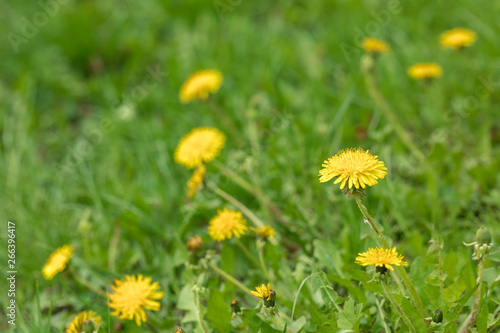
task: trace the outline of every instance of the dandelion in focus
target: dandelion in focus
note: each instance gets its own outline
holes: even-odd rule
[[[185,166],[186,168],[191,169],[199,166],[203,163],[209,162],[219,155],[220,151],[224,146],[225,142],[225,136],[218,129],[207,127],[203,127],[201,128],[195,128],[181,139],[174,153],[174,160],[178,163]]]
[[[182,86],[180,90],[179,96],[180,100],[183,104],[189,103],[192,99],[206,100],[210,93],[216,93],[219,89],[222,84],[223,80],[223,76],[221,72],[217,70],[202,70],[195,73],[188,77]]]
[[[222,209],[224,210],[219,210],[217,215],[209,222],[208,232],[211,237],[215,240],[220,242],[226,239],[229,239],[235,236],[239,238],[243,235],[248,228],[246,222],[243,218],[241,212],[238,212],[226,209]]]
[[[374,266],[394,271],[392,265],[397,266],[407,266],[407,262],[403,261],[403,256],[396,252],[396,247],[393,247],[393,249],[375,248],[371,248],[366,252],[362,253],[358,253],[358,257],[356,257],[355,262],[356,263],[363,266],[374,265]]]
[[[108,303],[109,307],[115,310],[111,315],[116,316],[120,319],[126,319],[131,320],[135,319],[136,324],[140,326],[147,321],[146,316],[145,309],[156,311],[160,310],[160,302],[154,301],[163,298],[163,292],[156,290],[160,289],[158,282],[152,283],[151,277],[143,277],[142,275],[134,276],[126,275],[125,280],[115,279],[115,285],[111,286],[113,293],[108,293],[108,295],[110,302]]]
[[[434,78],[442,76],[443,72],[442,67],[437,64],[433,63],[419,63],[412,66],[408,69],[408,74],[411,78],[416,79],[424,79],[428,80]]]
[[[70,245],[65,245],[60,247],[52,253],[44,266],[42,270],[42,274],[45,279],[50,280],[58,273],[63,271],[65,269],[68,262],[72,256],[73,252],[74,246]]]
[[[83,331],[85,325],[93,325],[96,332],[102,324],[102,320],[101,316],[98,316],[96,312],[92,311],[83,311],[75,317],[72,321],[68,326],[65,333],[79,333]]]
[[[453,49],[456,50],[461,49],[465,47],[468,47],[474,44],[477,38],[477,34],[473,31],[468,29],[460,28],[455,28],[444,32],[440,35],[440,43],[443,48]]]
[[[389,47],[386,43],[375,38],[364,38],[362,42],[363,49],[368,53],[373,54],[379,54],[386,53],[389,51]]]
[[[384,162],[378,160],[378,156],[375,156],[360,148],[354,149],[340,150],[336,155],[324,161],[322,165],[323,169],[319,171],[320,178],[319,181],[323,183],[328,181],[335,177],[339,177],[335,180],[334,184],[340,183],[340,189],[344,189],[347,184],[350,190],[353,186],[358,190],[360,186],[364,189],[367,185],[372,186],[378,183],[376,179],[383,179],[387,173]]]
[[[276,295],[275,291],[271,289],[270,284],[269,282],[267,285],[263,284],[259,287],[259,286],[255,287],[256,291],[251,291],[252,295],[263,299],[264,301],[264,305],[267,307],[274,307],[275,303],[275,299]]]

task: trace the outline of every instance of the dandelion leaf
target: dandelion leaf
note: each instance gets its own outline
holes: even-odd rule
[[[344,307],[337,315],[337,324],[340,329],[353,330],[357,331],[359,327],[359,322],[360,322],[363,304],[354,305],[354,299],[350,298],[345,302]]]

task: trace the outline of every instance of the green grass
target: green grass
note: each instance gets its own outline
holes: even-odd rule
[[[402,2],[387,23],[378,23],[373,14],[388,10],[387,3],[379,1],[312,1],[300,4],[289,1],[233,1],[232,9],[218,13],[212,1],[182,1],[72,1],[60,5],[53,17],[15,50],[7,37],[0,46],[2,57],[0,64],[0,149],[2,245],[7,244],[7,220],[16,221],[17,323],[15,329],[2,319],[0,331],[61,332],[80,310],[96,310],[104,319],[103,332],[111,332],[117,317],[109,317],[105,299],[87,287],[108,292],[113,281],[127,274],[143,274],[158,282],[165,293],[160,312],[147,311],[148,321],[159,332],[172,332],[181,325],[186,332],[202,332],[192,317],[193,295],[190,288],[197,283],[208,291],[200,293],[202,312],[210,331],[231,331],[220,318],[230,318],[230,302],[237,298],[245,309],[241,320],[246,330],[232,327],[233,332],[273,332],[271,321],[255,313],[259,303],[210,270],[192,271],[184,263],[194,260],[184,244],[191,235],[200,234],[218,266],[250,288],[268,282],[259,268],[254,267],[233,240],[218,244],[210,240],[205,227],[220,208],[233,206],[206,189],[189,202],[184,197],[190,172],[172,160],[178,140],[194,127],[215,126],[228,137],[218,161],[260,189],[282,212],[280,221],[259,200],[208,164],[208,178],[277,230],[277,244],[266,246],[265,259],[275,281],[278,310],[289,317],[295,305],[293,328],[302,327],[301,332],[332,332],[342,315],[363,333],[385,330],[377,305],[380,289],[354,261],[357,254],[377,245],[355,204],[331,183],[319,184],[317,175],[323,161],[345,147],[363,147],[379,157],[388,167],[388,177],[366,191],[365,205],[408,261],[407,271],[414,281],[429,315],[439,307],[450,320],[454,301],[474,289],[477,266],[464,242],[473,242],[477,228],[487,226],[493,237],[494,248],[486,261],[483,290],[487,290],[478,324],[478,333],[498,315],[499,237],[499,110],[500,69],[498,65],[498,3],[479,3],[467,0],[430,3]],[[371,22],[380,32],[375,36],[389,43],[392,51],[378,60],[376,71],[378,87],[417,146],[422,150],[437,179],[414,158],[369,96],[359,64],[362,53],[356,42]],[[224,74],[223,88],[206,103],[179,104],[178,91],[183,82],[194,70],[216,68]],[[2,32],[22,35],[24,16],[30,21],[42,7],[24,1],[0,5]],[[439,33],[457,26],[475,30],[480,38],[472,47],[456,52],[439,49]],[[52,251],[67,243],[77,247],[67,270],[48,282],[42,278],[41,269]],[[405,70],[414,63],[426,61],[441,63],[444,76],[427,86],[409,79]],[[380,304],[390,330],[405,326],[387,302]],[[125,333],[153,330],[122,319]],[[472,310],[472,296],[456,317],[460,325]],[[257,257],[253,236],[241,238]],[[9,300],[2,287],[0,314],[4,312]],[[349,318],[352,299],[361,316]],[[7,263],[6,245],[2,247],[0,262]],[[395,290],[398,303],[411,308],[399,295]],[[335,303],[345,312],[339,312],[330,300],[338,295]],[[151,81],[151,70],[163,73]],[[205,280],[197,282],[197,275],[204,272]],[[300,284],[310,275],[296,298]],[[343,46],[351,52],[346,58]]]

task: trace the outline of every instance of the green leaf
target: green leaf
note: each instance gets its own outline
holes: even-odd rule
[[[232,316],[230,310],[230,305],[225,301],[222,293],[217,289],[211,289],[210,296],[208,301],[207,310],[207,314],[206,318],[211,321],[213,325],[218,331],[223,333],[228,331],[228,325],[230,321]]]
[[[445,302],[450,303],[455,303],[461,296],[466,287],[465,283],[461,277],[459,277],[456,281],[445,289],[443,296]]]
[[[319,290],[321,291],[322,300],[327,304],[331,304],[339,310],[340,309],[337,303],[339,298],[338,294],[336,293],[330,285],[330,282],[328,281],[324,272],[319,272],[319,274],[313,275],[311,278],[311,284],[314,291],[315,292]]]
[[[464,296],[454,303],[458,304],[448,312],[447,316],[445,316],[447,328],[450,324],[453,324],[465,305],[465,304],[474,293],[477,288],[478,288],[479,284],[472,289]]]
[[[488,319],[489,310],[487,305],[485,303],[482,308],[478,317],[477,318],[476,325],[477,329],[477,333],[487,333]]]
[[[361,316],[363,304],[359,304],[354,307],[354,299],[350,298],[345,302],[344,307],[338,314],[337,324],[339,328],[349,330],[353,329],[357,331],[358,329],[359,323]]]
[[[424,318],[420,313],[420,312],[415,309],[409,300],[405,297],[403,297],[401,301],[401,307],[403,311],[409,318],[415,328],[417,332],[424,332],[426,329]],[[402,321],[401,319],[401,323],[405,323]]]
[[[194,300],[194,295],[192,289],[193,286],[191,284],[187,284],[182,288],[177,304],[177,308],[181,310],[185,310],[186,312],[182,319],[181,323],[193,322],[198,320],[196,314],[196,308]]]

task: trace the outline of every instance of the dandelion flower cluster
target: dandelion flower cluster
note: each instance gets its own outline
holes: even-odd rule
[[[98,316],[96,312],[92,311],[83,311],[75,317],[72,321],[68,326],[65,333],[78,333],[82,332],[84,325],[92,323],[96,331],[102,324],[102,320],[101,316]]]
[[[72,256],[74,247],[71,245],[65,245],[60,247],[52,253],[44,266],[42,270],[42,274],[45,279],[50,280],[58,273],[63,271],[65,269],[68,262]]]
[[[389,270],[394,271],[392,265],[397,266],[407,266],[407,262],[403,261],[403,255],[398,254],[396,251],[396,246],[392,249],[374,248],[369,248],[367,252],[362,253],[358,253],[358,257],[356,257],[355,262],[356,263],[363,266],[373,265],[377,267],[384,267]]]
[[[362,45],[364,49],[367,53],[378,54],[382,53],[386,53],[389,51],[389,47],[386,43],[375,38],[366,38],[362,40]]]
[[[217,215],[209,222],[208,233],[213,239],[217,241],[221,241],[232,238],[233,235],[239,238],[243,235],[248,228],[245,221],[242,216],[241,212],[238,212],[226,209],[222,209],[224,210],[219,210]]]
[[[179,96],[180,100],[183,104],[189,103],[191,100],[195,99],[206,100],[210,93],[216,93],[219,89],[221,85],[223,80],[223,76],[221,72],[216,70],[203,70],[194,73],[185,81],[180,90]]]
[[[473,31],[468,29],[460,28],[454,28],[443,33],[440,37],[440,43],[443,48],[455,49],[459,49],[470,46],[475,42],[477,38],[477,34]]]
[[[274,229],[269,225],[265,225],[265,226],[258,228],[252,228],[259,236],[265,239],[270,238],[274,238],[274,235],[276,235],[276,233]]]
[[[335,180],[334,184],[340,183],[340,189],[344,189],[347,184],[350,190],[353,186],[358,190],[360,186],[363,188],[377,184],[377,179],[383,179],[387,173],[384,162],[378,160],[378,156],[375,156],[360,148],[355,149],[348,149],[339,151],[336,155],[323,162],[323,168],[319,173],[320,177],[319,181],[322,183],[329,181],[334,177],[339,177]]]
[[[190,169],[200,166],[202,163],[206,163],[211,161],[218,156],[225,143],[225,136],[218,129],[207,127],[200,128],[195,128],[181,139],[174,153],[174,158],[176,162]]]
[[[188,192],[187,196],[190,198],[193,198],[198,190],[202,187],[203,181],[206,173],[206,169],[205,165],[201,164],[193,173],[191,177],[187,182]]]
[[[156,290],[160,288],[158,282],[151,283],[152,281],[151,277],[143,277],[142,275],[134,276],[126,275],[125,280],[115,279],[115,285],[111,286],[113,293],[108,293],[109,301],[108,306],[116,311],[110,313],[114,316],[118,316],[121,319],[135,320],[137,325],[141,326],[142,322],[147,322],[146,318],[145,309],[157,311],[160,309],[160,302],[154,301],[163,298],[163,292]]]
[[[411,78],[416,79],[430,79],[442,76],[443,71],[441,66],[437,64],[433,63],[419,63],[412,66],[408,69],[408,74]]]

